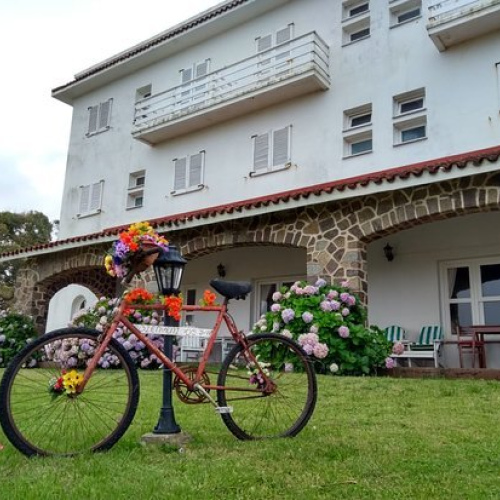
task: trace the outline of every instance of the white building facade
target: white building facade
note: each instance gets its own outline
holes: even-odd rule
[[[500,0],[430,0],[230,0],[76,75],[73,81],[53,90],[53,97],[72,106],[73,115],[60,226],[60,240],[42,249],[29,249],[17,255],[31,259],[68,259],[72,252],[112,241],[120,227],[142,220],[151,220],[189,258],[184,280],[185,296],[196,302],[221,263],[229,280],[250,280],[255,285],[251,300],[233,305],[237,322],[248,329],[265,309],[269,292],[281,284],[323,276],[332,280],[349,279],[368,305],[369,321],[381,327],[401,324],[413,339],[422,325],[443,325],[446,340],[454,339],[453,324],[500,324]],[[63,264],[46,275],[46,302],[57,293],[68,293],[65,302],[74,305],[75,292],[64,292],[55,278],[76,267]],[[456,348],[451,344],[443,350],[442,364],[457,366]],[[395,257],[390,262],[382,250],[389,244]],[[495,350],[490,348],[488,363],[495,367]],[[73,276],[75,284],[87,285]]]

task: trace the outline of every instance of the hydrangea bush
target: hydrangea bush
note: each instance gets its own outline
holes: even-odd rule
[[[375,374],[380,369],[390,367],[392,344],[388,342],[382,330],[374,326],[366,327],[366,309],[359,304],[359,298],[350,291],[348,282],[344,282],[339,286],[329,285],[321,278],[313,285],[303,282],[296,282],[290,288],[284,287],[272,295],[273,302],[269,312],[262,316],[253,328],[253,332],[275,332],[296,340],[311,357],[318,372],[328,372],[340,374],[361,375]]]
[[[146,369],[155,369],[163,366],[155,354],[150,354],[144,343],[126,328],[120,325],[112,336],[124,347],[138,367]],[[78,326],[94,328],[101,332],[110,321],[118,299],[109,299],[102,296],[92,308],[82,311],[75,316],[69,326]],[[93,353],[92,346],[72,345],[58,346],[57,352],[52,353],[53,356],[64,356],[68,367],[76,366],[78,357],[82,358],[82,351],[90,357]],[[128,309],[128,319],[133,323],[138,323],[158,325],[160,319],[157,311],[133,309]],[[152,303],[156,300],[153,295],[143,290],[134,290],[135,294],[129,301],[139,303]],[[99,364],[102,368],[111,368],[118,366],[118,359],[111,354],[107,354],[100,359]],[[158,335],[147,335],[159,349],[163,350],[163,337]],[[174,356],[176,347],[174,345]]]
[[[25,347],[28,342],[37,335],[37,332],[32,318],[25,315],[4,310],[0,310],[0,367],[5,367],[10,361],[21,349]]]

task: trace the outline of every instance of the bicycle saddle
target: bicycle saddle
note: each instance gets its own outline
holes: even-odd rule
[[[223,281],[216,279],[214,279],[209,282],[212,287],[219,293],[223,296],[228,299],[245,299],[248,293],[252,290],[252,286],[250,282],[235,282]]]

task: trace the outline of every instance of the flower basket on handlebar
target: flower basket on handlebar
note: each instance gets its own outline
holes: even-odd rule
[[[155,261],[161,251],[168,251],[168,241],[153,230],[152,226],[147,222],[133,224],[125,231],[121,232],[118,240],[113,243],[112,247],[105,257],[105,264],[106,270],[111,276],[123,278],[145,270]]]

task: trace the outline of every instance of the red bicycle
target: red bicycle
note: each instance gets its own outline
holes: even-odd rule
[[[211,402],[230,431],[241,440],[295,436],[304,428],[314,411],[317,395],[316,377],[308,356],[294,340],[278,334],[263,334],[245,335],[236,325],[228,310],[230,300],[247,297],[251,290],[251,283],[214,280],[209,283],[224,299],[222,305],[204,306],[183,306],[185,312],[216,312],[216,322],[208,338],[205,349],[197,365],[182,366],[167,357],[140,328],[127,319],[126,308],[166,311],[165,303],[148,304],[127,304],[122,295],[110,322],[102,332],[87,328],[64,328],[41,336],[21,351],[6,369],[0,387],[0,422],[6,436],[17,449],[27,455],[69,455],[110,449],[124,434],[133,420],[138,405],[140,389],[137,369],[126,349],[112,337],[120,325],[125,327],[173,372],[175,390],[181,401],[192,404]],[[208,362],[221,326],[224,322],[235,344],[216,370]],[[143,258],[126,278],[127,283],[147,266]],[[143,255],[151,254],[151,250],[144,250]]]

